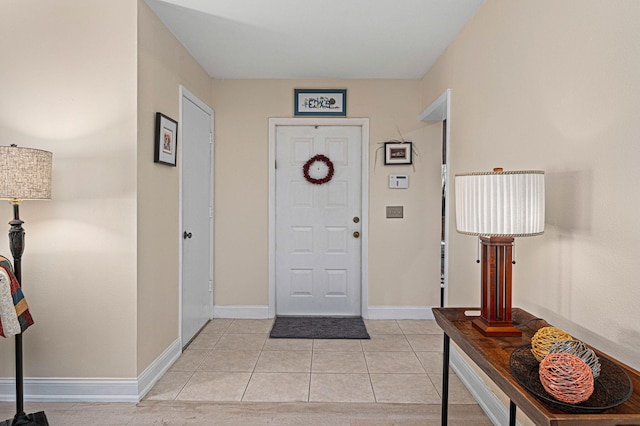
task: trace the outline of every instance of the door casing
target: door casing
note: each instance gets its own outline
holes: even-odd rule
[[[444,264],[444,289],[442,297],[444,306],[448,306],[449,258],[450,236],[450,227],[451,183],[452,181],[450,175],[452,169],[451,158],[451,138],[450,134],[451,118],[451,89],[447,89],[437,98],[419,115],[419,119],[425,122],[445,122],[443,131],[445,135],[446,147],[446,158],[445,162],[447,166],[445,177],[445,216],[444,225],[445,231]]]
[[[268,208],[269,220],[269,303],[268,310],[270,319],[276,316],[276,268],[275,243],[276,223],[275,218],[276,150],[276,135],[278,126],[359,126],[361,130],[362,157],[361,162],[362,183],[361,194],[361,221],[362,225],[361,232],[361,314],[364,319],[368,318],[368,262],[369,190],[369,118],[270,118],[269,123],[269,204]]]

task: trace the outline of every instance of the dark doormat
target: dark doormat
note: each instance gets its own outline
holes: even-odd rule
[[[363,320],[361,317],[312,317],[286,316],[276,318],[270,334],[270,338],[290,338],[313,339],[370,339]]]

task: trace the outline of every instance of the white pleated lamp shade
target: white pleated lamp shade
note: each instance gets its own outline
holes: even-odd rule
[[[8,200],[12,202],[18,202],[22,200],[51,199],[52,153],[47,151],[13,146],[0,146],[0,199]]]
[[[503,171],[495,169],[499,171],[462,174],[455,175],[456,222],[458,233],[483,236],[507,236],[518,237],[539,235],[544,232],[545,216],[545,202],[544,171]]]

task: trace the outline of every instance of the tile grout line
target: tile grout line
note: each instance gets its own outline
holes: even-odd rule
[[[174,401],[178,401],[178,398],[192,379],[195,374],[195,371],[193,371],[185,383],[181,386],[179,390],[176,394],[175,396],[172,400]]]
[[[262,344],[255,365],[254,365],[248,380],[245,386],[241,397],[240,398],[240,402],[242,402],[243,401],[245,396],[248,389],[248,387],[252,380],[256,371],[257,366],[264,351],[264,349],[266,345],[266,343],[269,338],[269,333],[267,333],[267,337],[266,338]]]
[[[203,363],[207,356],[210,354],[220,338],[225,332],[216,339],[216,341],[212,347],[208,349],[208,354],[203,357],[201,361],[197,364],[184,384],[180,388],[173,399],[173,401],[178,401],[178,399],[181,394],[195,375],[199,368]],[[202,329],[197,332],[196,338],[201,335],[202,331],[213,321],[209,320]],[[180,356],[184,355],[184,351],[183,349]],[[193,341],[186,346],[188,347]]]
[[[307,391],[307,402],[310,402],[311,390],[311,385],[313,368],[314,348],[316,339],[312,339],[311,352],[310,366],[309,373],[309,382]]]
[[[362,345],[362,341],[360,341],[360,343],[362,351],[362,355],[364,359],[366,368],[367,368],[367,372],[375,404],[376,403],[378,403],[378,397],[376,396],[376,392],[373,383],[372,379],[371,374],[367,360],[366,354],[364,350],[364,346]],[[372,340],[374,335],[370,335],[370,340]]]

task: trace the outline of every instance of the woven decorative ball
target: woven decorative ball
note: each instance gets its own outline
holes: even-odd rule
[[[600,376],[601,365],[598,357],[592,349],[588,348],[586,344],[578,340],[562,340],[553,344],[548,353],[568,353],[576,356],[581,359],[591,368],[593,377],[594,379]]]
[[[574,340],[569,334],[562,330],[555,327],[543,327],[538,330],[531,339],[532,352],[534,356],[538,361],[542,361],[548,354],[554,343],[561,340]]]
[[[570,404],[578,404],[588,399],[594,391],[594,379],[590,367],[582,360],[574,355],[566,353],[550,353],[541,362],[539,368],[540,381],[545,390],[553,397],[559,401]]]

